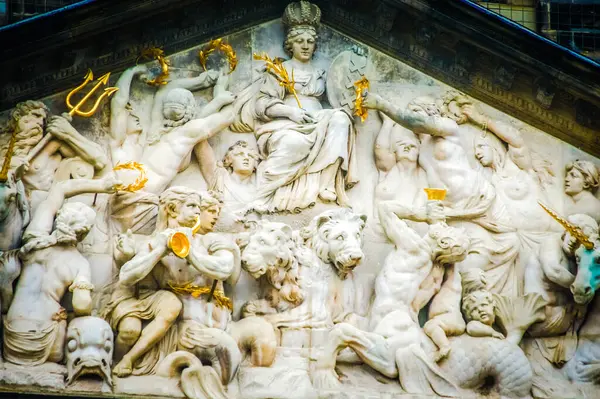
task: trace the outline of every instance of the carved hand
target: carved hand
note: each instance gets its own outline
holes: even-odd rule
[[[160,249],[166,253],[168,249],[168,243],[170,236],[176,231],[172,229],[167,229],[153,236],[149,243],[149,245],[152,250],[156,249]]]
[[[428,201],[426,205],[427,222],[431,224],[434,223],[445,220],[446,216],[445,215],[445,209],[443,205],[440,201]]]
[[[103,192],[110,193],[115,193],[120,185],[121,187],[123,183],[115,177],[111,175],[110,175],[108,176],[107,176],[102,179],[103,183]]]
[[[60,140],[64,141],[69,142],[72,137],[78,135],[78,133],[75,129],[65,117],[56,115],[50,118],[46,129],[48,134],[50,134]]]
[[[505,338],[503,334],[499,332],[495,331],[492,335],[493,338],[502,339],[504,339]]]
[[[221,107],[233,103],[233,102],[236,98],[236,96],[232,93],[228,91],[225,91],[220,93],[216,98],[215,96],[215,100],[218,101]]]
[[[133,257],[135,254],[135,240],[133,236],[132,231],[128,229],[126,234],[119,234],[116,238],[116,248],[126,256],[129,257]]]
[[[305,110],[300,108],[290,107],[290,111],[288,117],[291,120],[299,124],[314,123],[315,121],[313,117],[306,111]]]
[[[214,86],[217,84],[220,79],[221,73],[220,75],[219,71],[213,70],[209,70],[203,73],[199,76],[206,75],[206,82],[208,86],[206,87]],[[225,85],[222,89],[226,89],[228,85],[228,79],[224,81]]]
[[[365,91],[363,95],[363,107],[369,109],[379,109],[383,101],[384,101],[382,97],[374,93],[369,92]]]
[[[487,119],[484,115],[477,111],[474,105],[469,103],[462,106],[461,109],[462,113],[468,118],[468,120],[475,124],[482,126],[486,123]]]
[[[28,172],[30,166],[29,162],[25,161],[18,165],[15,171],[15,176],[16,180],[21,180],[24,175]]]

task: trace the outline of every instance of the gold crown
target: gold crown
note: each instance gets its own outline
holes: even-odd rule
[[[281,21],[289,28],[302,25],[312,26],[316,28],[320,25],[321,11],[318,6],[307,1],[302,1],[298,2],[290,3],[286,8]]]

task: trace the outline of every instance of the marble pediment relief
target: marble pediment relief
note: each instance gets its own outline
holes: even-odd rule
[[[104,87],[118,88],[100,101],[94,114],[89,103],[74,104],[99,81],[91,79],[81,92],[64,92],[18,104],[3,116],[5,128],[0,136],[1,184],[0,296],[3,316],[0,391],[58,393],[72,396],[218,398],[400,397],[595,397],[599,378],[600,344],[597,337],[598,237],[600,175],[596,158],[321,23],[321,9],[306,1],[289,4],[281,18],[172,54],[150,51],[122,72],[110,75]]]

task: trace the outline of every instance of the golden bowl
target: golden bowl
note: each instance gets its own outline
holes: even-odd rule
[[[427,195],[427,199],[430,201],[443,201],[445,198],[447,191],[446,189],[434,188],[425,188],[424,191],[425,191]]]
[[[168,245],[175,255],[181,258],[185,258],[189,254],[190,250],[190,243],[188,237],[184,233],[180,232],[176,232],[171,235],[168,242]]]

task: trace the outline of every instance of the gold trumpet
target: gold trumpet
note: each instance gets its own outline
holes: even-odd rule
[[[190,251],[191,245],[190,241],[185,233],[178,231],[170,235],[168,242],[168,246],[177,257],[183,258],[187,257]],[[201,217],[197,215],[195,224],[192,229],[192,235],[196,234],[200,228],[201,224]]]

